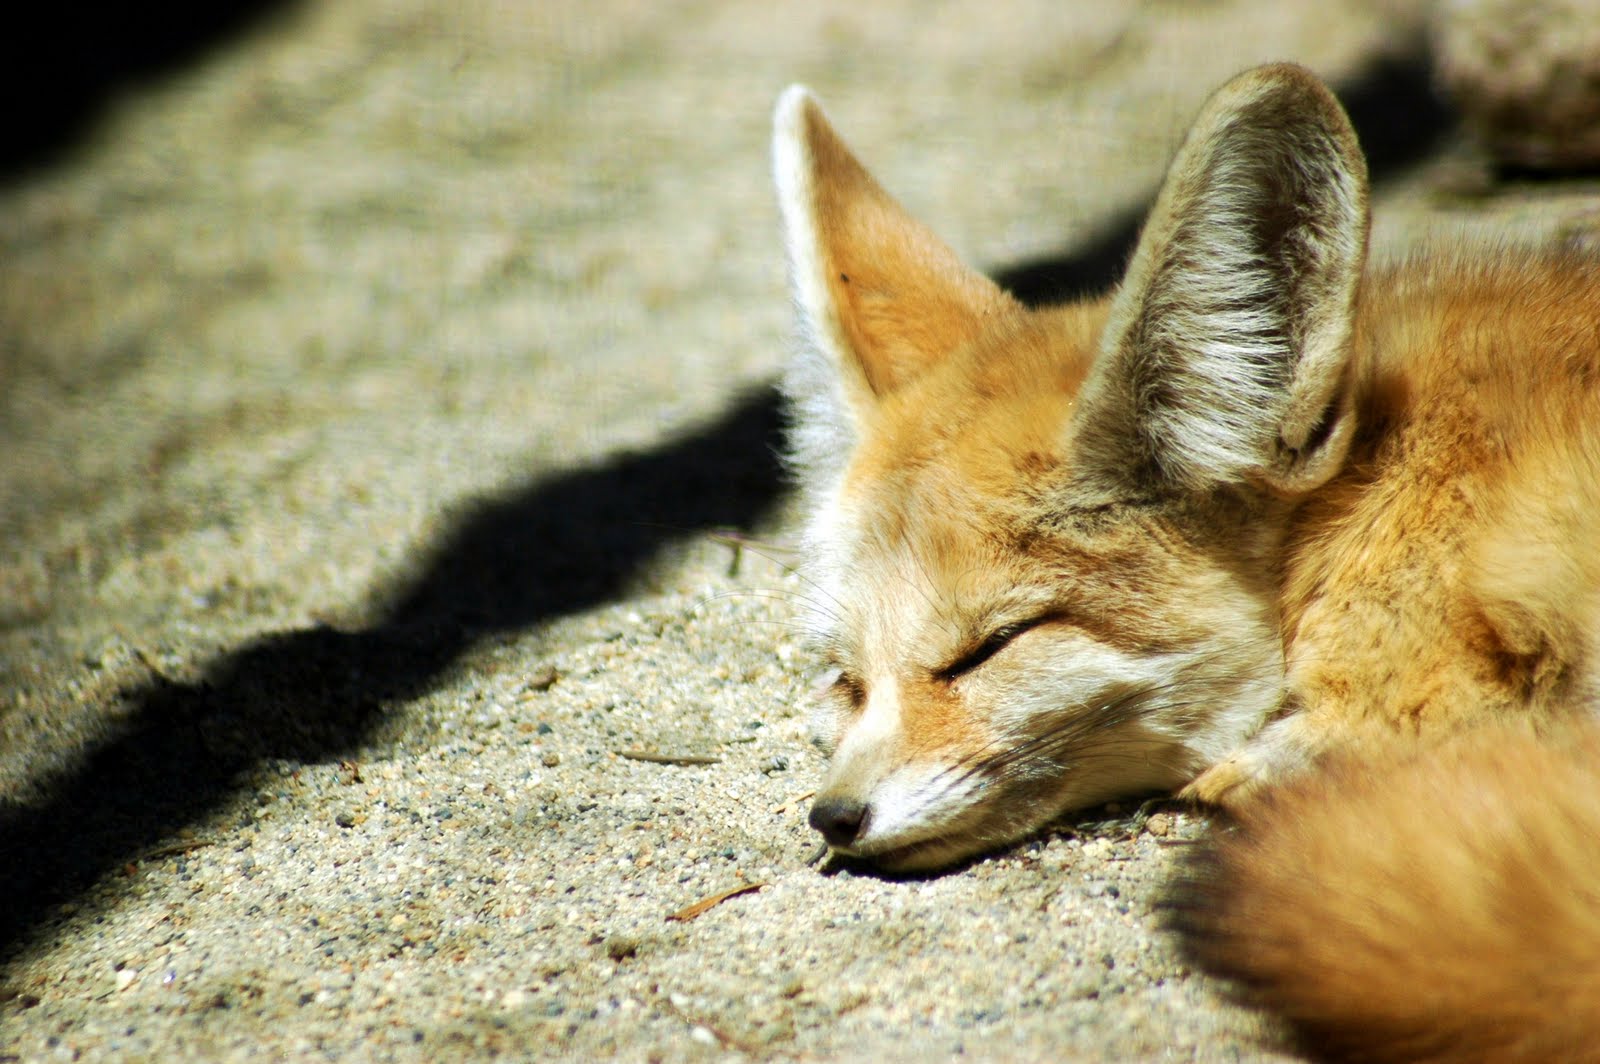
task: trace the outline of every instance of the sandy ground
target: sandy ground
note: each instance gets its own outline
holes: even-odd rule
[[[814,868],[804,800],[821,768],[804,728],[810,658],[789,621],[805,583],[791,573],[773,380],[790,327],[766,157],[770,105],[787,81],[808,81],[887,184],[972,259],[1030,298],[1051,298],[1113,281],[1169,150],[1207,89],[1246,64],[1286,57],[1309,63],[1341,88],[1373,156],[1381,247],[1402,247],[1437,227],[1581,237],[1593,226],[1594,185],[1495,186],[1432,101],[1415,21],[1376,1],[1329,15],[1282,3],[992,4],[513,3],[354,0],[273,8],[197,50],[171,75],[104,96],[58,152],[11,171],[0,206],[0,1059],[437,1059],[493,1057],[1229,1060],[1267,1055],[1257,1023],[1183,968],[1156,924],[1158,884],[1196,818],[1111,810],[945,876],[906,882]]]

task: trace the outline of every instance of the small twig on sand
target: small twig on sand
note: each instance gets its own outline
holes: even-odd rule
[[[773,810],[775,815],[780,815],[786,813],[789,809],[806,800],[813,797],[816,793],[813,789],[788,800]]]
[[[638,749],[624,749],[613,751],[618,756],[630,760],[660,764],[692,766],[717,764],[722,760],[719,756],[692,754],[668,754]]]
[[[767,884],[763,882],[755,882],[741,885],[704,898],[669,915],[666,919],[670,921],[685,922],[692,920],[719,904],[731,898],[747,893],[758,891]]]

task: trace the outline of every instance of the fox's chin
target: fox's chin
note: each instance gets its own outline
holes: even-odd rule
[[[831,848],[832,855],[854,864],[863,864],[884,872],[899,874],[923,873],[940,871],[982,852],[982,848],[949,839],[935,838],[881,849],[855,847]]]
[[[998,826],[993,824],[953,826],[949,831],[899,843],[889,839],[877,845],[869,840],[866,844],[829,848],[832,856],[850,863],[870,866],[880,871],[893,874],[923,874],[948,870],[989,854],[1004,850],[1036,832],[1040,826],[1031,822]]]

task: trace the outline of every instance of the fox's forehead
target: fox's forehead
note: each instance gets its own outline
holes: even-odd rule
[[[837,522],[822,564],[836,575],[833,634],[837,641],[900,656],[902,648],[917,648],[936,659],[981,631],[1037,613],[1060,588],[1056,550],[1035,550],[1042,509],[1035,491],[1052,473],[1054,457],[1041,448],[1015,450],[985,441],[967,441],[915,466],[886,476],[849,478],[836,506]]]
[[[1212,548],[1190,537],[1182,513],[1132,504],[1091,512],[1053,508],[1050,488],[1033,498],[1018,485],[1012,495],[986,499],[961,480],[926,473],[841,498],[833,534],[812,560],[819,582],[817,633],[839,663],[867,674],[937,669],[997,630],[1048,616],[1077,625],[1101,643],[1127,653],[1161,652],[1206,643],[1226,621],[1230,569],[1211,558]]]
[[[841,658],[868,672],[877,667],[897,668],[914,658],[927,658],[919,663],[932,669],[958,643],[1014,614],[1029,614],[1049,596],[1016,562],[1017,515],[978,501],[963,485],[926,476],[849,494],[841,503],[836,534],[823,565],[836,576],[830,596],[827,638]]]
[[[817,618],[825,641],[842,650],[865,648],[898,660],[918,653],[936,658],[975,635],[1048,606],[1075,585],[1116,570],[1138,583],[1137,572],[1153,577],[1148,549],[1129,556],[1123,535],[1077,534],[1053,504],[1072,473],[1068,426],[1106,316],[1103,303],[1019,314],[998,322],[973,344],[881,400],[862,432],[834,497],[812,523],[812,570],[826,590],[827,604]]]
[[[918,465],[872,476],[853,469],[833,506],[830,535],[812,540],[819,554],[811,560],[827,591],[818,631],[840,659],[862,668],[939,667],[962,649],[998,629],[1049,614],[1082,622],[1104,643],[1134,652],[1186,645],[1205,639],[1211,630],[1211,589],[1220,575],[1203,546],[1185,532],[1191,522],[1160,504],[1133,503],[1083,509],[1070,503],[1070,457],[1045,439],[1014,434],[999,442],[984,426],[954,433],[949,448],[931,450]]]
[[[904,484],[909,491],[937,498],[962,485],[976,492],[981,500],[993,500],[1059,462],[1067,424],[1105,322],[1105,304],[1098,303],[1001,316],[970,344],[879,402],[852,459],[846,490],[868,490],[891,481]]]

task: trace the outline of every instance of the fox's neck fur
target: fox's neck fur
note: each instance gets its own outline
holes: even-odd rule
[[[1310,726],[1357,727],[1368,723],[1418,734],[1480,722],[1489,715],[1540,715],[1594,701],[1596,636],[1600,631],[1600,324],[1596,320],[1600,265],[1580,255],[1497,248],[1491,264],[1444,250],[1413,257],[1369,276],[1357,303],[1353,393],[1358,427],[1344,471],[1296,508],[1285,541],[1281,607],[1289,691]]]

